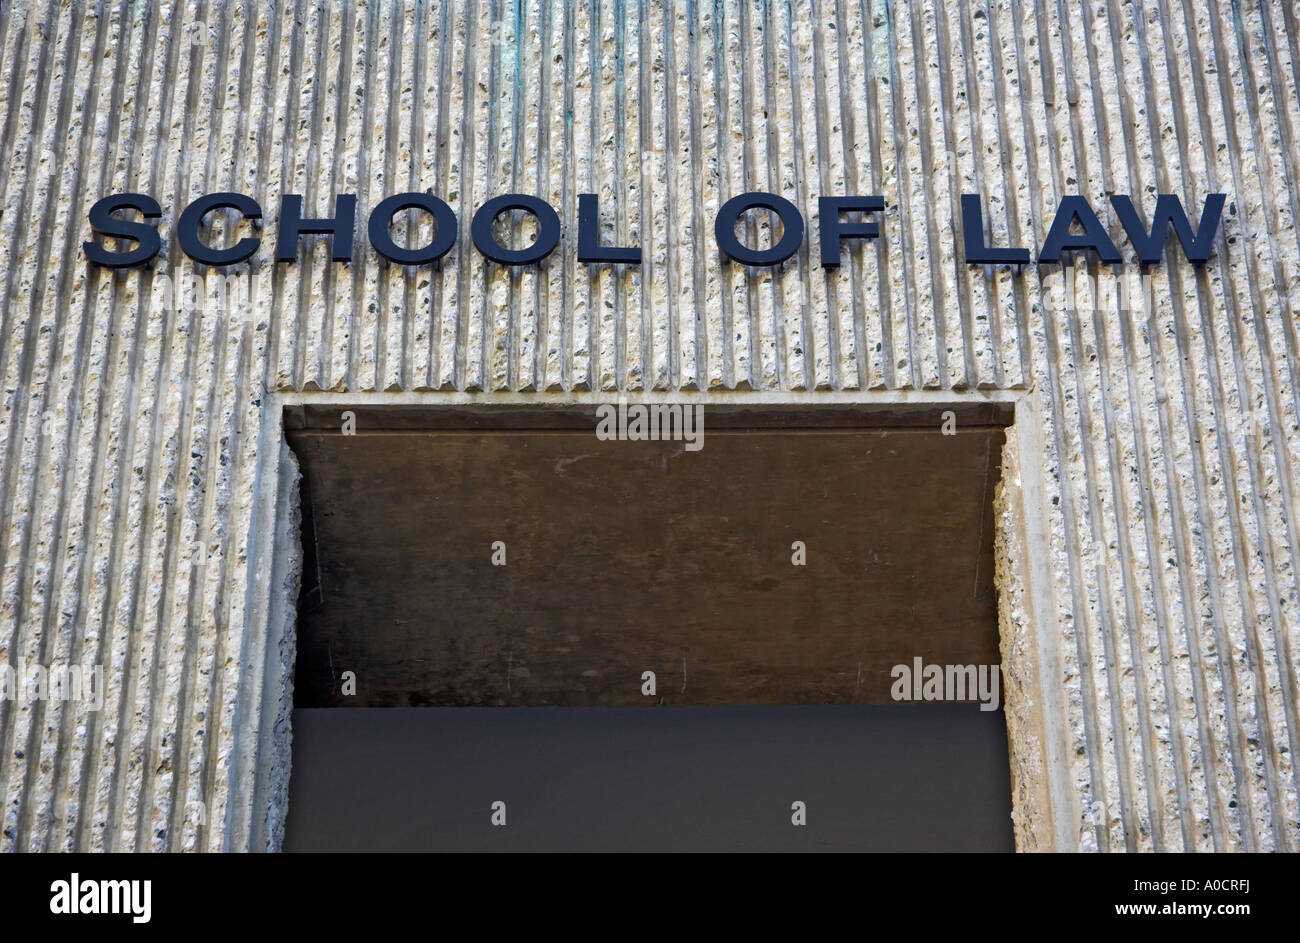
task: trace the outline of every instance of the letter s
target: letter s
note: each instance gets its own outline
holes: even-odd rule
[[[106,236],[137,241],[138,245],[131,250],[114,252],[93,241],[82,243],[88,259],[95,264],[112,268],[125,268],[143,265],[155,257],[162,248],[161,238],[155,227],[147,223],[125,220],[111,215],[118,210],[136,210],[147,220],[161,218],[162,212],[158,203],[148,195],[136,193],[127,193],[108,196],[96,202],[91,208],[88,215],[94,234],[98,237]]]

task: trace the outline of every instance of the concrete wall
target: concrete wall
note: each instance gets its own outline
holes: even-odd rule
[[[999,498],[999,579],[1019,848],[1297,850],[1297,490],[1300,237],[1297,233],[1300,24],[1293,3],[1149,0],[1136,4],[923,3],[547,2],[453,2],[425,6],[217,3],[6,2],[0,5],[0,372],[0,663],[102,663],[108,692],[100,712],[57,701],[0,701],[0,849],[253,849],[277,846],[288,748],[285,693],[292,650],[292,457],[284,450],[279,410],[286,397],[414,397],[460,403],[585,401],[617,390],[731,400],[938,403],[975,397],[1017,401]],[[438,270],[385,269],[360,237],[352,266],[330,264],[324,246],[277,268],[269,239],[247,267],[248,300],[223,300],[220,276],[197,278],[171,238],[155,269],[119,276],[86,265],[87,208],[107,192],[148,191],[163,204],[162,234],[194,195],[231,188],[259,199],[272,232],[281,193],[305,193],[308,214],[327,215],[335,193],[357,192],[362,216],[388,193],[428,188],[461,213],[461,241]],[[1039,246],[1062,194],[1084,193],[1131,258],[1105,196],[1129,192],[1148,214],[1157,191],[1199,207],[1208,192],[1230,198],[1210,264],[1196,270],[1177,249],[1151,271],[1151,309],[1116,301],[1114,274],[1066,285],[1059,268],[989,272],[966,266],[955,240],[959,192],[982,193],[997,243]],[[571,225],[579,192],[600,193],[610,242],[641,244],[645,263],[627,271],[579,265],[571,233],[545,267],[512,272],[489,265],[469,244],[468,214],[487,198],[511,190],[544,195]],[[782,192],[806,213],[810,238],[783,269],[748,271],[719,260],[711,220],[725,198],[752,189]],[[883,193],[882,235],[837,272],[816,265],[817,195]],[[162,272],[178,279],[178,304],[166,305]]]

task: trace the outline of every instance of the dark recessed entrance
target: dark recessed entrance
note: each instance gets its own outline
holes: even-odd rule
[[[858,406],[798,410],[707,407],[698,451],[679,441],[600,441],[594,409],[292,407],[285,416],[289,440],[301,463],[305,559],[295,688],[294,751],[286,845],[287,849],[1005,849],[1012,847],[1005,727],[1001,710],[981,710],[974,683],[958,703],[898,701],[897,667],[998,665],[991,504],[1009,406],[983,404],[870,411]]]

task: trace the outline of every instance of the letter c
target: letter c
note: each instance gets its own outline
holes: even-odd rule
[[[199,237],[199,229],[205,216],[213,210],[228,208],[237,210],[245,217],[251,220],[261,220],[262,212],[258,203],[247,195],[231,192],[221,192],[203,196],[190,203],[182,213],[177,224],[177,233],[182,251],[197,263],[210,266],[228,266],[243,262],[254,254],[260,244],[260,238],[245,237],[228,249],[215,249],[203,243]]]

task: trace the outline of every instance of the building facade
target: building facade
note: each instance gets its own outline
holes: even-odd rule
[[[0,699],[2,850],[277,850],[284,831],[299,565],[296,463],[283,429],[286,406],[534,408],[611,402],[893,408],[927,414],[989,403],[1011,411],[996,504],[996,578],[1017,848],[1024,850],[1294,851],[1300,846],[1298,636],[1300,201],[1300,10],[1294,3],[1154,0],[1102,3],[670,0],[279,3],[10,0],[0,5],[0,371],[0,661],[12,666],[101,665],[102,706],[49,697]],[[387,196],[435,195],[457,214],[457,238],[437,263],[391,265],[367,238],[367,219]],[[720,251],[714,222],[729,199],[753,192],[782,196],[806,224],[793,255],[779,265],[744,265]],[[491,198],[518,192],[553,206],[561,234],[544,263],[501,266],[475,247],[471,218]],[[181,246],[182,210],[211,193],[246,194],[267,219],[228,235],[261,240],[247,260],[217,268],[196,263]],[[159,250],[142,265],[115,269],[90,260],[93,205],[127,192],[156,200]],[[1193,228],[1216,193],[1226,197],[1204,263],[1174,234],[1147,266],[1112,197],[1126,194],[1149,226],[1161,194],[1177,196]],[[1069,196],[1083,196],[1123,261],[1112,265],[1097,246],[1046,262],[1052,226]],[[878,235],[846,238],[824,265],[825,197],[879,195]],[[290,260],[276,261],[285,196],[297,194],[305,218],[337,220],[355,194],[355,224],[331,238],[289,238]],[[595,194],[600,245],[641,248],[640,264],[580,259],[580,195]],[[975,244],[1027,248],[1031,261],[971,263]],[[422,217],[405,244],[429,244],[434,228]],[[776,229],[760,212],[749,234],[763,244]],[[968,194],[982,214],[971,242]]]

